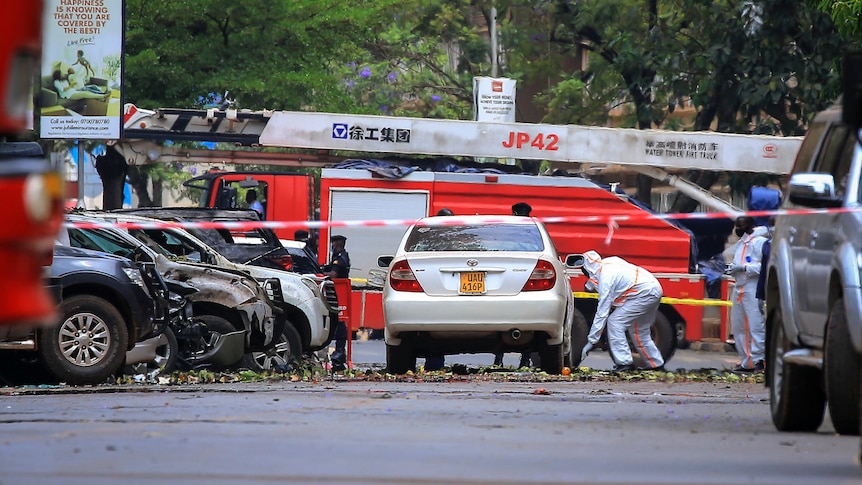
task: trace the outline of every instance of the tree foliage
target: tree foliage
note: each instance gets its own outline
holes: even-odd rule
[[[354,0],[346,7],[344,2],[329,0],[275,0],[238,2],[229,0],[126,0],[126,100],[145,107],[200,107],[212,95],[229,91],[243,109],[302,109],[342,111],[351,109],[350,101],[334,77],[334,68],[352,59],[393,20],[395,0]]]
[[[472,78],[491,74],[496,59],[497,76],[514,78],[522,85],[542,86],[532,102],[548,123],[606,124],[611,107],[622,106],[629,115],[623,125],[644,128],[667,128],[669,116],[680,104],[691,101],[697,113],[689,129],[727,132],[802,135],[812,115],[836,98],[839,86],[838,61],[846,51],[858,48],[860,0],[538,0],[527,2],[516,0],[359,0],[347,3],[328,0],[285,0],[234,2],[226,0],[127,0],[126,63],[126,100],[144,107],[201,107],[228,90],[242,108],[329,111],[456,119],[472,119]],[[491,51],[490,28],[495,10],[499,49]],[[717,171],[691,175],[708,187],[718,175]],[[681,198],[676,210],[691,210],[691,202]],[[578,68],[583,50],[589,52],[587,67]],[[647,201],[648,184],[644,184],[637,197]]]
[[[847,39],[851,39],[856,42],[862,41],[862,0],[819,0],[816,5],[820,10],[827,13],[831,18],[835,24],[839,33]]]

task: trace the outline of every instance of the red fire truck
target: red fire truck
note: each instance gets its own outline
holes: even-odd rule
[[[42,269],[51,264],[54,240],[62,220],[62,179],[58,171],[52,168],[38,143],[6,141],[6,137],[18,135],[32,126],[32,81],[38,69],[41,39],[42,5],[40,1],[22,1],[5,4],[2,25],[3,35],[0,41],[0,139],[0,205],[5,213],[0,228],[0,267],[3,271],[0,286],[0,336],[19,326],[44,325],[55,322],[56,303],[46,287]]]

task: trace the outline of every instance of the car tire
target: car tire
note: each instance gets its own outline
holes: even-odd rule
[[[159,374],[169,374],[177,369],[179,348],[175,333],[168,325],[159,336],[160,341],[155,350],[155,359],[151,362],[127,365],[124,370],[124,374],[147,374],[159,368]]]
[[[544,344],[539,350],[539,359],[540,369],[548,374],[561,374],[564,361],[563,351],[563,344],[552,345]]]
[[[776,308],[770,312],[767,326],[772,329],[769,344],[770,361],[765,368],[769,374],[767,378],[770,385],[770,409],[774,426],[780,431],[797,431],[812,432],[817,430],[823,422],[826,399],[820,380],[820,370],[813,367],[797,366],[786,363],[783,358],[785,352],[790,350],[790,343],[785,334],[780,309]]]
[[[401,345],[392,345],[386,344],[386,364],[387,372],[391,374],[405,374],[409,371],[415,371],[417,358],[415,352],[403,339]]]
[[[179,348],[175,334],[170,327],[166,327],[163,332],[165,342],[156,349],[156,358],[153,364],[156,368],[159,368],[161,373],[168,374],[177,369]]]
[[[203,342],[211,342],[213,334],[224,335],[238,331],[227,319],[213,315],[200,315],[193,318],[206,325],[206,329],[202,331],[201,338]],[[233,368],[240,362],[242,362],[242,357],[237,361],[230,365],[220,366],[213,365],[210,369],[217,370],[224,370]],[[188,363],[188,359],[189,355],[183,355],[182,345],[177,357],[182,361]]]
[[[676,348],[681,349],[686,349],[690,348],[691,342],[687,340],[687,336],[686,333],[687,331],[685,322],[680,319],[675,322],[674,326],[675,330],[677,343],[676,344]]]
[[[564,365],[571,368],[579,366],[581,362],[581,354],[584,346],[586,345],[590,328],[583,313],[579,310],[575,308],[573,316],[571,335],[571,352],[564,360],[568,360],[568,364],[564,361]]]
[[[252,352],[244,355],[241,363],[242,367],[255,371],[272,370],[286,371],[290,369],[291,365],[299,361],[302,356],[301,336],[292,323],[286,322],[282,332],[275,345],[265,352]]]
[[[43,365],[62,382],[76,385],[101,383],[119,371],[124,361],[129,339],[128,329],[119,311],[105,299],[90,295],[76,295],[64,299],[59,305],[60,321],[58,325],[38,329],[37,333],[38,349],[38,356]]]
[[[830,312],[827,328],[825,345],[823,374],[829,412],[833,426],[836,432],[843,435],[858,435],[860,424],[859,415],[860,411],[859,404],[860,357],[853,347],[849,332],[843,299],[838,299],[834,304]]]

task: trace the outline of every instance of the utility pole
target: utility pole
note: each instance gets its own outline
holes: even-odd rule
[[[491,77],[496,78],[498,74],[498,51],[497,30],[496,26],[497,20],[497,11],[495,7],[491,8],[489,31],[490,32],[491,44]]]

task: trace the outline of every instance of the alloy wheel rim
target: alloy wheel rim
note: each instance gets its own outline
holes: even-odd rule
[[[58,343],[61,354],[68,362],[81,367],[88,367],[96,365],[105,359],[112,342],[110,330],[106,322],[96,315],[92,313],[85,312],[72,315],[61,324],[58,330]]]

